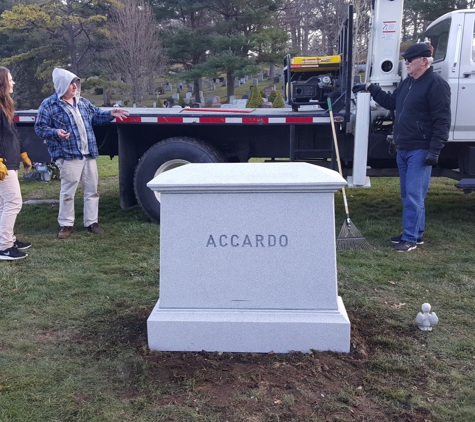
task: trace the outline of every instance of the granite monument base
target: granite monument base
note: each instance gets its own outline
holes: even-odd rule
[[[296,351],[307,353],[312,350],[328,350],[338,352],[349,352],[350,324],[342,299],[338,296],[338,308],[333,311],[225,310],[220,309],[214,310],[175,309],[171,310],[160,309],[160,301],[158,301],[148,320],[148,330],[149,346],[151,350],[174,351],[218,351],[222,352],[285,353]]]

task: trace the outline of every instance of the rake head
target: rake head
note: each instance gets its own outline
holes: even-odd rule
[[[369,243],[361,233],[349,219],[344,222],[340,232],[336,240],[336,247],[337,251],[371,249],[371,245]]]

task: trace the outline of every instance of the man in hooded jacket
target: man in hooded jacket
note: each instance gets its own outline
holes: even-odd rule
[[[88,231],[94,234],[104,234],[104,230],[98,225],[98,213],[99,197],[97,189],[98,185],[98,175],[96,159],[99,154],[96,140],[93,130],[93,124],[106,124],[114,118],[121,119],[128,116],[128,111],[116,108],[111,111],[104,111],[90,103],[87,99],[80,96],[80,79],[75,74],[64,69],[55,68],[52,75],[55,93],[41,103],[35,125],[35,131],[39,137],[45,140],[51,157],[60,170],[61,187],[58,220],[60,226],[59,239],[70,238],[75,219],[74,199],[77,188],[80,182],[84,193],[84,225]]]

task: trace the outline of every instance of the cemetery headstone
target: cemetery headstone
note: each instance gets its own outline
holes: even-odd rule
[[[264,93],[267,98],[268,98],[271,93],[271,92],[275,90],[275,87],[272,85],[268,86],[264,88]]]
[[[152,190],[161,194],[160,255],[160,297],[147,321],[148,343],[151,350],[265,353],[281,353],[321,351],[350,352],[350,323],[342,298],[338,295],[334,209],[334,193],[347,184],[337,172],[313,164],[295,163],[233,163],[189,164],[162,173],[147,184]]]
[[[245,99],[240,99],[236,100],[236,107],[240,109],[242,108],[242,109],[246,108],[247,102],[249,100]]]

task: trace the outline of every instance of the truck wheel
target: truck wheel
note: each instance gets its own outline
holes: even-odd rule
[[[205,143],[195,139],[182,137],[180,138],[170,138],[153,145],[141,158],[136,168],[134,180],[134,190],[137,201],[146,216],[151,220],[158,223],[160,222],[160,194],[147,187],[146,184],[161,173],[189,163],[210,163],[225,162],[224,158],[217,150]]]

